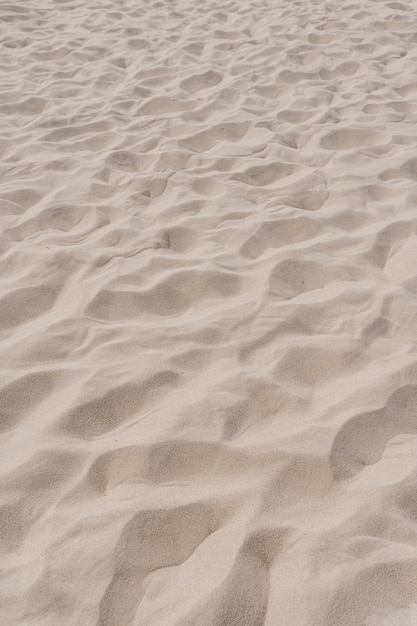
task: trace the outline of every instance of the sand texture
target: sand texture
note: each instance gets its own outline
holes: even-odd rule
[[[6,0],[0,4],[0,158],[1,190],[0,292],[0,626],[412,626],[417,624],[417,4],[408,0],[298,0],[177,0]]]

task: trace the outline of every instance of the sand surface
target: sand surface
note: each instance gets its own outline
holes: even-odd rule
[[[417,4],[409,1],[324,1],[83,0],[19,0],[0,4],[0,134],[1,212],[0,269],[0,504],[0,625],[8,626],[413,626],[417,619]]]

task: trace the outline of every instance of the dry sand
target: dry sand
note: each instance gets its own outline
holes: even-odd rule
[[[417,623],[417,5],[405,1],[268,1],[21,0],[0,5],[1,294],[0,625],[6,626],[411,626]]]

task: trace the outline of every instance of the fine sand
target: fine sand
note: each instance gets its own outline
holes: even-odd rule
[[[0,4],[0,171],[1,175],[0,306],[0,506],[0,626],[416,626],[417,613],[417,5],[409,0],[298,0],[148,0],[6,0]]]

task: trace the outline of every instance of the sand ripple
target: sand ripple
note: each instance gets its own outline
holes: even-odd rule
[[[97,0],[24,1],[0,4],[2,92],[0,104],[0,152],[2,235],[0,242],[0,326],[2,377],[0,385],[0,552],[0,623],[9,626],[410,626],[417,623],[417,349],[417,157],[416,8],[408,2],[256,1],[244,2]]]

